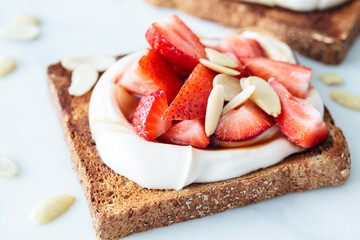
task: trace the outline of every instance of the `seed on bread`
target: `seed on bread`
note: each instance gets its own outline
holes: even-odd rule
[[[8,56],[0,56],[0,77],[2,77],[8,74],[14,70],[16,68],[16,64],[15,60]]]
[[[237,63],[233,60],[227,56],[213,49],[209,48],[205,48],[206,55],[209,60],[214,63],[225,67],[235,68],[238,67]]]
[[[257,105],[265,112],[269,115],[276,117],[281,113],[281,106],[279,97],[275,91],[270,85],[268,82],[261,78],[257,77],[250,77],[244,80],[243,79],[245,87],[253,86],[257,86],[254,92],[251,96],[251,100]]]
[[[16,164],[9,158],[5,156],[1,155],[0,156],[0,175],[8,177],[13,177],[17,175],[18,173],[18,168]]]
[[[222,85],[224,89],[224,99],[225,101],[229,101],[234,98],[237,94],[241,92],[240,80],[238,78],[224,74],[217,74],[213,81],[213,86]]]
[[[0,37],[6,39],[10,40],[23,41],[30,41],[35,39],[38,38],[40,34],[40,30],[39,26],[32,24],[10,24],[12,25],[5,26],[0,28]]]
[[[360,111],[360,97],[357,96],[347,92],[340,90],[332,90],[330,93],[330,97],[336,102],[345,107],[355,110]]]
[[[17,14],[19,15],[15,15],[12,19],[12,24],[29,24],[38,25],[39,23],[39,19],[37,17],[25,14]]]
[[[55,195],[44,200],[37,204],[32,210],[30,214],[30,219],[33,223],[38,224],[44,224],[49,222],[55,219],[64,213],[67,209],[71,207],[75,200],[75,198],[69,195],[65,194],[61,194],[59,195]]]
[[[321,74],[317,75],[317,79],[328,85],[339,85],[343,83],[343,80],[338,74],[334,73],[323,73],[325,74]]]
[[[254,92],[256,88],[255,86],[250,86],[248,87],[247,87],[231,100],[230,102],[226,104],[222,111],[222,115],[223,115],[229,111],[237,107],[251,97],[251,96]]]
[[[205,121],[205,131],[207,136],[211,136],[215,131],[219,121],[224,103],[224,87],[221,85],[216,85],[212,90],[209,96],[207,105]]]
[[[73,56],[65,58],[61,61],[62,66],[66,69],[70,71],[74,71],[79,66],[84,64],[89,65],[96,69],[99,72],[103,72],[111,66],[117,60],[113,57],[97,55],[79,55],[77,56]]]
[[[71,84],[68,90],[71,95],[75,96],[79,96],[83,95],[89,91],[95,84],[98,79],[99,75],[99,74],[92,66],[88,65],[81,65],[75,69],[72,74],[71,80]]]
[[[206,59],[201,58],[200,61],[201,65],[202,64],[208,68],[216,72],[221,73],[227,74],[233,76],[237,76],[241,73],[233,69],[216,64]]]

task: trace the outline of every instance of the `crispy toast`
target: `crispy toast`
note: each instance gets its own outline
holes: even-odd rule
[[[218,23],[238,28],[242,28],[255,27],[259,29],[264,29],[273,33],[284,41],[293,49],[304,55],[312,58],[327,64],[339,64],[345,57],[347,52],[358,35],[360,31],[360,1],[352,1],[342,6],[325,11],[305,13],[301,12],[296,12],[276,7],[268,7],[255,4],[229,0],[199,0],[195,1],[189,0],[146,0],[157,6],[170,7],[174,7],[198,17],[218,22]]]
[[[301,153],[291,155],[280,163],[265,169],[259,170],[244,176],[219,182],[199,184],[192,184],[179,191],[171,190],[151,190],[143,188],[125,177],[119,175],[106,166],[101,160],[97,152],[95,143],[92,139],[88,122],[88,109],[91,91],[80,97],[69,96],[68,90],[71,80],[71,72],[63,68],[60,62],[48,67],[47,73],[50,95],[59,117],[60,121],[71,155],[71,160],[79,181],[84,190],[91,214],[96,235],[100,239],[107,240],[120,238],[138,232],[144,231],[210,215],[233,208],[243,206],[286,194],[292,192],[298,192],[321,187],[339,185],[345,182],[349,176],[350,170],[350,156],[348,147],[342,131],[335,124],[330,114],[326,109],[325,120],[330,135],[318,145]]]

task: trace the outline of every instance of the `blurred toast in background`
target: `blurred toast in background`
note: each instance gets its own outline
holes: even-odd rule
[[[269,7],[255,4],[236,1],[226,0],[147,0],[150,4],[163,7],[173,7],[195,16],[205,19],[217,22],[221,24],[237,28],[254,27],[264,29],[273,33],[279,38],[289,44],[291,48],[306,56],[327,64],[339,64],[345,57],[347,52],[358,35],[360,31],[360,1],[355,0],[341,6],[324,11],[308,12],[297,12],[277,7]]]

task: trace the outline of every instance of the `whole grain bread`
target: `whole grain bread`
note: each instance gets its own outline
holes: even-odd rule
[[[293,49],[304,55],[312,58],[327,64],[339,64],[345,57],[347,52],[358,35],[360,31],[360,1],[356,0],[350,2],[342,6],[328,10],[308,13],[296,12],[276,7],[270,7],[230,0],[146,0],[156,6],[169,7],[174,7],[192,15],[209,20],[215,21],[221,24],[237,28],[243,28],[254,27],[272,32],[288,44]]]
[[[70,150],[73,167],[84,190],[93,221],[93,225],[97,238],[105,240],[117,239],[134,233],[206,216],[233,208],[243,206],[286,194],[292,192],[298,192],[326,186],[340,185],[346,181],[350,172],[350,156],[348,147],[342,131],[335,125],[327,109],[324,118],[329,131],[329,137],[317,146],[300,153],[290,156],[277,165],[251,173],[245,176],[219,182],[190,185],[179,191],[171,190],[151,190],[143,188],[125,177],[119,175],[107,167],[101,160],[97,152],[95,143],[92,139],[88,122],[88,109],[91,92],[79,97],[70,96],[68,90],[71,79],[71,72],[63,68],[60,62],[48,67],[47,73],[50,95],[59,117],[66,141]]]

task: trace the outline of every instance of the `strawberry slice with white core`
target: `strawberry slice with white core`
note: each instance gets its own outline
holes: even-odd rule
[[[220,117],[219,123],[215,131],[215,135],[218,139],[226,141],[235,141],[246,140],[256,136],[260,134],[269,128],[274,125],[273,120],[269,116],[253,103],[249,99],[245,103],[238,108],[231,110],[225,114]]]
[[[214,78],[216,74],[211,70],[199,63],[188,79],[184,84],[175,98],[169,107],[165,112],[163,116],[164,119],[173,120],[181,120],[200,119],[204,119],[206,114],[207,102],[211,91],[213,87],[212,83]]]
[[[147,31],[145,36],[147,41],[154,50],[154,51],[160,55],[170,63],[182,77],[188,76],[199,62],[199,58],[205,58],[206,54],[204,45],[200,41],[198,37],[184,24],[177,15],[172,15],[167,19],[153,23]],[[181,68],[182,72],[179,71]]]
[[[185,120],[174,124],[170,128],[165,134],[160,137],[161,140],[168,143],[187,146],[190,145],[197,148],[205,149],[209,144],[210,138],[206,136],[204,124],[204,120],[200,120]]]
[[[281,114],[276,118],[274,118],[276,123],[279,127],[282,133],[287,137],[294,143],[299,146],[306,148],[314,146],[327,137],[328,133],[326,125],[323,120],[320,112],[316,109],[309,103],[305,102],[298,102],[284,86],[278,81],[275,80],[270,82],[271,87],[272,86],[279,96],[281,104]]]
[[[175,75],[173,71],[165,60],[157,54],[151,49],[146,49],[143,53],[140,58],[134,61],[123,74],[119,75],[116,83],[123,87],[125,89],[132,93],[140,95],[147,95],[159,89],[161,89],[165,91],[168,101],[171,102],[177,94],[183,83],[183,82],[179,77]]]
[[[237,58],[248,57],[266,57],[265,51],[262,47],[255,39],[247,38],[237,34],[230,34],[222,39],[220,43],[220,50],[223,52],[233,52],[236,56]]]
[[[132,122],[134,128],[136,132],[143,138],[149,141],[151,141],[155,139],[167,131],[170,127],[172,122],[161,118],[168,105],[165,92],[162,90],[157,90],[141,99],[138,106],[135,111]]]
[[[308,93],[310,86],[310,82],[312,75],[312,69],[299,65],[286,62],[277,61],[267,58],[258,57],[260,58],[242,58],[241,61],[246,68],[253,76],[257,76],[266,80],[273,78],[279,82],[287,88],[287,90],[295,96],[300,98],[305,99]]]

